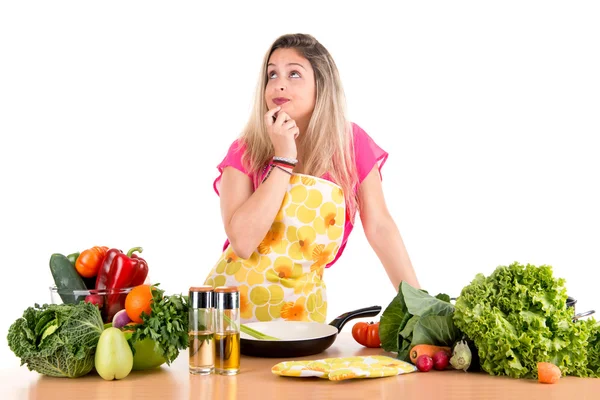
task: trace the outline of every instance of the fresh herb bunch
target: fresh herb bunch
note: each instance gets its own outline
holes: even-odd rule
[[[134,326],[135,330],[130,339],[132,345],[138,341],[149,338],[155,341],[155,351],[166,359],[168,366],[179,356],[179,351],[187,349],[188,345],[188,325],[189,311],[188,297],[180,294],[170,295],[164,295],[164,291],[156,287],[160,284],[155,284],[152,288],[152,297],[153,297],[150,316],[142,312],[142,323]]]

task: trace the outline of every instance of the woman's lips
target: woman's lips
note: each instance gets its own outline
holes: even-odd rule
[[[274,98],[273,101],[276,105],[281,105],[291,100],[288,99],[286,98]]]

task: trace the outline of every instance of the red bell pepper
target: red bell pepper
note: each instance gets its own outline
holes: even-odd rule
[[[107,251],[99,268],[96,280],[96,290],[103,290],[107,289],[107,286],[109,274],[113,260],[117,254],[122,254],[122,251],[117,249],[112,248]]]
[[[129,250],[126,255],[117,249],[111,249],[107,251],[97,276],[96,289],[101,290],[115,290],[137,286],[143,284],[148,274],[148,266],[145,260],[133,253],[143,251],[142,247],[136,247]],[[107,296],[107,303],[105,308],[107,311],[106,321],[111,321],[114,314],[124,308],[126,294],[112,293]]]

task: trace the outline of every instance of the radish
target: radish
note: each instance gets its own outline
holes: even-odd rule
[[[422,372],[427,372],[431,370],[433,366],[433,359],[427,355],[422,355],[417,358],[417,360],[416,365],[418,370]]]
[[[84,300],[85,302],[93,304],[97,306],[101,309],[103,306],[103,298],[101,295],[93,294],[89,294],[91,295],[87,295]]]
[[[119,329],[131,322],[131,320],[127,314],[125,309],[122,309],[115,314],[112,321],[112,326]]]
[[[445,369],[448,367],[449,363],[449,358],[448,354],[444,351],[439,351],[434,354],[433,359],[433,364],[435,369],[440,371]]]

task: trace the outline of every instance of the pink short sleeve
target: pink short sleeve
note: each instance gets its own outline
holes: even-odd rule
[[[359,185],[371,171],[375,165],[377,165],[381,175],[381,169],[386,161],[388,156],[388,153],[378,146],[372,138],[360,127],[357,124],[353,123],[354,144],[355,150],[355,163],[356,163],[359,180]]]
[[[226,167],[230,166],[235,168],[247,175],[252,179],[252,176],[243,165],[242,159],[245,149],[244,144],[237,138],[232,144],[223,160],[216,166],[219,171],[219,176],[215,180],[213,186],[216,193],[219,194],[220,183],[223,172]]]

